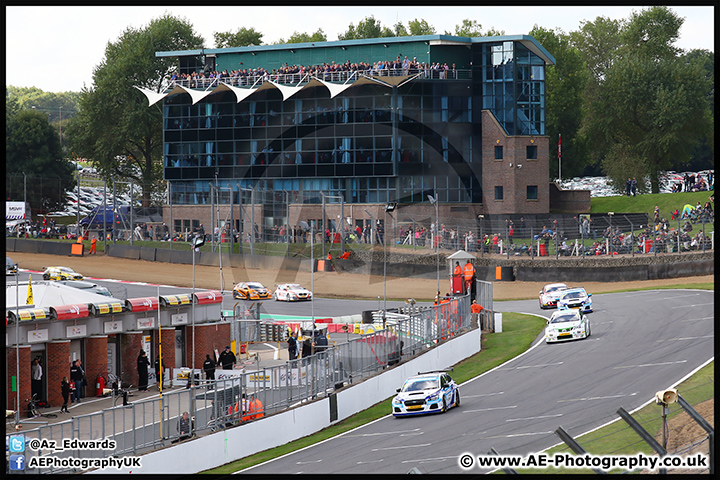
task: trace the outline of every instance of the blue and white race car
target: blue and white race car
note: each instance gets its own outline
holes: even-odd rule
[[[460,406],[460,396],[458,386],[447,372],[441,371],[420,373],[407,379],[401,388],[397,390],[398,394],[392,401],[392,412],[395,417],[414,415],[428,413],[442,413],[453,407]]]
[[[577,288],[573,288],[563,291],[557,302],[557,308],[560,310],[578,308],[585,313],[593,312],[592,305],[592,301],[591,297],[593,295],[587,293],[584,288],[581,287]]]
[[[545,330],[545,339],[546,343],[585,338],[589,337],[591,333],[589,318],[581,311],[577,309],[565,309],[554,312],[549,321]]]

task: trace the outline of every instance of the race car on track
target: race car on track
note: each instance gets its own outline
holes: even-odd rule
[[[43,280],[82,280],[85,278],[81,274],[76,272],[72,269],[67,267],[57,266],[59,267],[47,267],[43,273]]]
[[[564,283],[556,283],[552,284],[545,285],[539,293],[539,303],[541,309],[549,308],[553,308],[557,306],[557,301],[562,292],[568,288]]]
[[[585,313],[592,312],[592,300],[591,298],[592,294],[587,293],[584,288],[580,287],[581,288],[574,288],[563,291],[560,296],[557,302],[557,309],[569,309],[578,308]]]
[[[6,275],[14,275],[18,273],[18,266],[11,258],[6,256]]]
[[[274,295],[275,300],[280,301],[280,300],[289,301],[312,300],[312,292],[298,284],[294,283],[290,283],[284,284],[277,285]]]
[[[234,286],[233,291],[233,296],[235,299],[256,300],[269,299],[273,296],[271,292],[259,282],[241,282]]]
[[[545,339],[546,343],[585,338],[589,337],[591,333],[589,318],[581,311],[577,309],[567,309],[554,312],[547,324],[545,332]]]
[[[442,413],[453,407],[460,406],[460,393],[457,385],[447,372],[441,371],[419,373],[406,380],[401,388],[397,390],[398,394],[392,399],[392,412],[395,417],[407,416],[428,413]]]

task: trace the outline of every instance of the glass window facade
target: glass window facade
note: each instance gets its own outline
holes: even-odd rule
[[[469,81],[442,82],[435,80],[418,80],[400,88],[370,85],[358,85],[332,99],[323,87],[303,89],[285,102],[280,91],[270,88],[255,92],[250,98],[239,103],[231,92],[220,91],[191,106],[189,95],[174,95],[166,98],[164,104],[164,177],[173,183],[173,204],[210,204],[209,183],[217,177],[221,185],[239,189],[240,181],[252,183],[262,179],[264,188],[272,191],[295,190],[297,203],[321,203],[320,191],[330,196],[343,194],[348,203],[427,202],[427,193],[435,191],[441,200],[449,202],[479,202],[481,198],[479,168],[462,180],[456,165],[473,164],[473,139],[471,134],[472,98],[468,93]]]
[[[505,42],[482,43],[481,67],[483,108],[491,110],[509,135],[545,135],[545,67],[544,60],[536,55],[520,42]]]

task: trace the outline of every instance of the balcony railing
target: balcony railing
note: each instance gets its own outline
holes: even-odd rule
[[[370,69],[366,70],[327,72],[322,72],[314,74],[304,73],[280,74],[273,74],[267,73],[245,76],[223,76],[210,78],[202,77],[183,79],[173,79],[168,87],[168,91],[177,86],[195,89],[207,89],[217,87],[221,82],[236,87],[257,87],[266,82],[271,81],[280,84],[297,86],[308,83],[315,78],[328,82],[341,83],[357,80],[363,76],[383,80],[392,77],[411,77],[416,76],[420,79],[445,80],[471,80],[471,70],[467,69],[428,69],[424,70],[412,69],[384,69],[378,70]]]

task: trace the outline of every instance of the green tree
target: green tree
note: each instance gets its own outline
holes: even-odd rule
[[[289,37],[287,41],[281,38],[274,44],[285,44],[302,43],[319,42],[323,42],[327,41],[327,36],[320,27],[315,33],[311,35],[306,33],[300,33],[296,31]]]
[[[187,50],[203,43],[203,39],[194,33],[193,27],[186,21],[166,14],[138,30],[129,26],[116,42],[107,44],[104,60],[94,69],[92,88],[82,90],[77,116],[69,124],[67,133],[69,145],[75,154],[92,160],[106,179],[118,178],[131,179],[143,188],[143,205],[148,207],[154,191],[164,191],[162,177],[162,114],[160,105],[148,106],[148,100],[136,87],[148,89],[158,92],[163,90],[171,74],[177,71],[177,60],[169,57],[155,57],[155,51]]]
[[[708,106],[704,98],[708,87],[701,71],[696,65],[684,65],[679,59],[668,59],[657,61],[639,56],[630,56],[619,61],[608,71],[598,99],[594,107],[597,112],[597,127],[610,147],[608,154],[603,160],[604,171],[620,191],[627,176],[650,179],[652,193],[659,193],[659,179],[661,171],[672,169],[689,161],[693,147],[710,134],[712,123]],[[640,191],[644,191],[644,182],[639,182]]]
[[[375,16],[369,16],[359,22],[357,28],[351,23],[345,33],[339,34],[338,39],[343,40],[364,39],[375,38],[394,37],[395,33],[387,27],[382,26],[380,22],[373,17]]]
[[[597,95],[592,98],[593,119],[589,129],[594,130],[593,140],[608,149],[602,160],[603,169],[617,189],[621,191],[627,176],[650,179],[651,193],[659,193],[660,172],[687,164],[694,148],[712,133],[712,118],[707,96],[713,85],[709,84],[707,73],[699,62],[688,62],[677,56],[678,51],[672,45],[684,20],[665,7],[653,7],[633,14],[620,33],[622,43],[597,87]],[[644,191],[645,182],[639,181],[639,190]]]
[[[606,17],[597,17],[594,22],[581,22],[580,30],[569,33],[572,45],[582,53],[586,64],[597,82],[602,81],[606,70],[611,66],[616,55],[622,44],[620,35],[623,25],[622,21],[610,19]]]
[[[23,183],[27,186],[26,196],[32,210],[37,213],[59,210],[65,203],[65,191],[74,185],[73,170],[70,163],[62,159],[58,132],[49,124],[47,114],[30,110],[21,110],[10,117],[6,125],[6,173],[8,185],[8,196],[20,201],[23,197]]]
[[[446,35],[452,35],[464,37],[469,37],[496,36],[505,35],[504,31],[492,28],[484,34],[482,32],[482,25],[475,20],[467,19],[463,19],[461,24],[455,26],[455,30],[454,34],[450,32],[445,32]]]
[[[258,46],[262,45],[262,33],[258,32],[253,28],[248,29],[243,27],[234,32],[214,32],[213,35],[216,48],[224,48],[250,46]]]
[[[585,139],[580,133],[580,127],[583,122],[583,103],[585,90],[590,76],[581,53],[571,45],[569,36],[560,30],[553,31],[542,28],[536,25],[530,33],[555,58],[556,64],[546,67],[546,132],[550,137],[550,174],[553,179],[558,177],[558,162],[552,160],[558,158],[558,137],[562,134],[562,173],[565,178],[582,175],[588,164],[588,158]]]
[[[436,33],[435,28],[431,25],[424,19],[415,19],[408,22],[410,36],[433,35]]]

